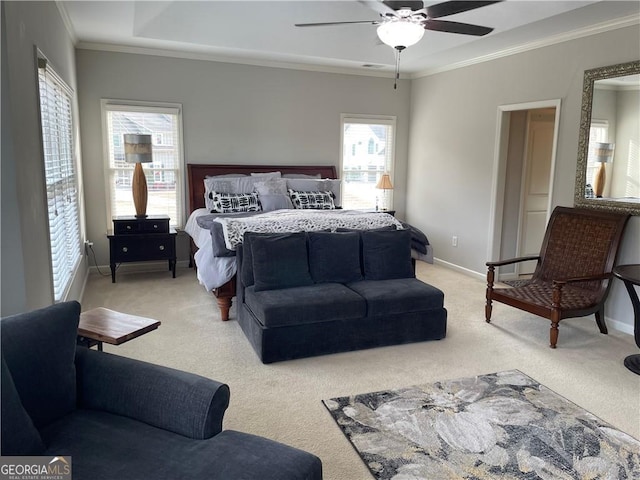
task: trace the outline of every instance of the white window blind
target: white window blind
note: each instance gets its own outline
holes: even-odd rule
[[[123,135],[128,134],[150,134],[152,139],[152,163],[143,164],[148,190],[147,215],[169,215],[171,226],[182,227],[184,222],[183,216],[182,187],[183,182],[182,125],[181,110],[180,106],[154,105],[139,103],[130,103],[124,104],[109,100],[103,100],[104,137],[106,145],[106,169],[108,173],[107,195],[108,221],[110,225],[112,217],[131,215],[135,214],[131,186],[134,164],[125,162]]]
[[[342,149],[341,168],[342,188],[342,207],[348,209],[372,209],[377,206],[381,209],[392,209],[393,201],[392,190],[383,191],[375,188],[378,181],[384,172],[389,173],[393,182],[394,155],[395,145],[395,117],[359,116],[342,115],[341,123],[342,131]]]
[[[47,63],[45,59],[38,58],[40,109],[43,151],[45,168],[46,194],[48,205],[48,221],[53,280],[54,302],[62,301],[65,297],[81,257],[81,241],[79,221],[78,192],[78,180],[76,172],[73,135],[72,95],[70,90]]]

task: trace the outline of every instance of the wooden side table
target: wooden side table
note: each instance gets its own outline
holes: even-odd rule
[[[640,286],[640,264],[630,264],[628,265],[618,265],[612,270],[615,276],[623,281],[627,290],[633,307],[634,315],[634,336],[636,345],[640,348],[640,302],[634,286]],[[640,375],[640,354],[633,354],[625,358],[624,365],[633,372]]]
[[[121,313],[105,308],[100,307],[81,313],[78,329],[78,344],[89,347],[97,346],[98,350],[102,351],[102,343],[104,342],[115,345],[119,345],[156,329],[161,325],[161,322],[153,319]]]

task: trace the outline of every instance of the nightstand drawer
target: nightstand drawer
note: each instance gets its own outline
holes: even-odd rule
[[[169,221],[161,219],[155,220],[146,219],[144,220],[114,220],[114,233],[117,235],[135,234],[144,233],[169,233]]]
[[[125,262],[155,260],[167,260],[175,258],[175,237],[168,234],[164,235],[160,234],[152,237],[148,236],[136,235],[116,237],[112,237],[112,253],[113,259],[116,263]]]

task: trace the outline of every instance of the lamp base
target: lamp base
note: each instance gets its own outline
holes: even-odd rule
[[[141,163],[136,163],[134,170],[132,181],[132,192],[137,218],[143,218],[147,217],[146,213],[147,201],[147,187],[146,178]]]

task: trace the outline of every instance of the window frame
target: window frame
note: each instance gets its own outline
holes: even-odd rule
[[[60,303],[67,299],[83,257],[82,241],[83,227],[81,196],[81,171],[78,159],[77,139],[76,99],[73,89],[67,84],[50,64],[46,56],[36,47],[36,63],[38,115],[43,181],[47,215],[46,219],[49,248],[49,257],[51,278],[51,293],[54,303]],[[52,173],[47,166],[47,155],[53,154],[45,129],[54,120],[62,118],[66,109],[69,115],[63,119],[63,123],[55,122],[56,141],[54,146],[56,151],[55,168],[65,173],[51,185],[61,183],[61,189],[54,187],[53,197],[49,193],[49,184]],[[62,191],[62,197],[69,198],[71,193],[74,197],[72,202],[63,202],[63,205],[72,205],[72,208],[64,208],[61,226],[56,226],[56,233],[61,228],[63,232],[61,237],[52,238],[52,223],[50,205],[52,198],[55,206],[58,190]],[[43,88],[53,88],[53,102],[55,111],[51,112],[51,105],[43,103]],[[62,252],[56,251],[54,244],[63,245]],[[55,105],[68,103],[67,108],[59,108]],[[61,150],[65,152],[66,161],[60,157]],[[59,271],[55,266],[61,264],[64,271]],[[73,217],[69,223],[68,216]]]
[[[176,211],[178,218],[171,218],[170,223],[173,228],[182,229],[186,222],[186,169],[184,151],[183,122],[183,106],[179,103],[122,100],[102,98],[101,103],[101,108],[103,155],[103,167],[105,182],[105,201],[107,224],[108,229],[112,229],[112,219],[114,215],[111,202],[111,170],[109,152],[109,134],[108,113],[116,111],[123,112],[138,112],[177,115],[177,139],[179,144],[176,148],[178,158],[176,163],[178,168],[173,170],[177,176],[176,183]]]
[[[340,157],[339,172],[342,183],[342,190],[343,206],[344,208],[345,188],[346,184],[344,166],[344,162],[345,140],[344,136],[345,124],[383,125],[392,127],[391,139],[392,145],[392,150],[389,157],[387,157],[389,165],[377,176],[376,183],[383,173],[389,173],[394,186],[396,185],[394,172],[395,168],[396,147],[397,125],[397,116],[389,115],[346,114],[344,113],[340,115]],[[379,204],[380,209],[393,210],[394,200],[393,194],[394,189],[386,191],[386,195],[381,195],[382,200]],[[376,142],[374,149],[378,146]]]

